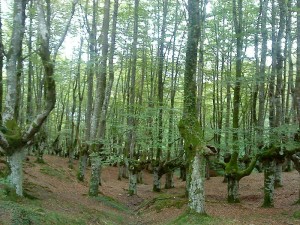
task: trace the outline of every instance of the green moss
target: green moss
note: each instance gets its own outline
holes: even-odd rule
[[[154,204],[154,207],[157,212],[159,212],[166,208],[170,208],[174,207],[179,209],[181,208],[188,203],[188,199],[181,196],[171,196],[165,197],[161,196],[161,197],[156,198],[156,200]]]
[[[123,216],[124,214],[120,214],[120,211],[127,213],[125,214],[131,213],[127,208],[127,207],[120,204],[108,197],[104,197],[99,200],[106,205],[117,210],[104,211],[100,211],[88,208],[82,206],[79,213],[75,213],[71,211],[63,212],[65,211],[52,211],[41,206],[40,201],[38,200],[33,200],[25,198],[21,198],[17,201],[12,201],[8,199],[3,200],[0,193],[0,218],[1,224],[6,225],[28,225],[26,224],[39,225],[41,224],[46,225],[73,225],[96,224],[104,225],[105,224],[129,224]],[[61,203],[69,208],[70,206],[65,205],[66,203]]]
[[[187,159],[187,167],[190,172],[191,168],[192,162],[197,152],[202,150],[202,145],[203,140],[201,127],[199,122],[195,116],[190,116],[182,119],[180,121],[178,125],[178,128],[181,136],[184,140],[185,144],[184,145],[185,150]],[[186,180],[190,180],[189,178]]]
[[[10,148],[17,148],[21,146],[22,140],[22,135],[21,130],[18,125],[15,119],[11,119],[11,120],[6,121],[5,125],[6,129],[6,131],[4,134],[9,144]]]
[[[232,196],[228,196],[227,201],[228,203],[233,204],[240,203],[240,200],[235,198]]]
[[[116,200],[108,196],[100,195],[94,198],[99,201],[103,204],[112,208],[129,213],[130,212],[129,208]]]
[[[262,207],[265,208],[273,208],[274,206],[274,204],[269,195],[265,195],[264,197],[264,201]]]
[[[238,165],[238,153],[236,152],[234,152],[231,157],[230,161],[226,164],[225,171],[225,173],[228,175],[232,175],[230,176],[237,174],[239,170]]]
[[[1,221],[5,224],[18,225],[23,225],[32,224],[36,225],[41,224],[48,225],[55,224],[59,225],[70,224],[78,225],[82,224],[86,224],[83,219],[77,218],[72,218],[71,216],[65,215],[55,212],[50,212],[41,208],[31,205],[22,203],[24,204],[15,203],[7,201],[0,201],[0,211],[10,216],[6,217],[10,221]]]
[[[55,177],[61,180],[70,180],[69,176],[66,174],[64,170],[60,169],[53,168],[47,164],[42,164],[42,167],[40,168],[40,172],[47,175]]]
[[[300,211],[296,211],[293,213],[293,217],[296,219],[300,219]]]
[[[206,215],[201,215],[197,213],[190,212],[186,212],[181,215],[175,220],[167,224],[172,225],[187,225],[185,224],[192,225],[200,225],[198,224],[204,225],[208,225],[229,224],[229,222],[223,219],[218,219],[220,218],[213,217]]]

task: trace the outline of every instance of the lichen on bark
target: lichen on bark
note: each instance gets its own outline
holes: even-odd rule
[[[274,160],[267,160],[265,161],[264,162],[264,198],[263,207],[274,207],[274,190],[275,176],[276,164]]]
[[[11,155],[7,157],[11,172],[9,176],[8,177],[9,182],[13,187],[16,191],[16,194],[20,196],[23,196],[23,184],[22,186],[23,180],[23,176],[22,163],[24,155],[24,151],[19,150],[21,151],[16,151]]]
[[[198,153],[195,154],[191,167],[190,185],[189,188],[189,204],[190,210],[194,211],[201,214],[205,214],[205,201],[204,180],[204,175],[203,177],[205,166],[205,158]]]
[[[100,182],[99,178],[99,174],[101,165],[101,161],[100,157],[96,154],[92,154],[90,155],[91,163],[91,176],[89,190],[89,196],[98,196],[99,190],[99,182]]]

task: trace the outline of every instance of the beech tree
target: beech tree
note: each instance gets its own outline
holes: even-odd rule
[[[201,214],[205,214],[205,204],[204,181],[205,160],[204,155],[204,147],[201,128],[198,119],[196,111],[196,84],[195,80],[197,64],[198,43],[200,34],[199,19],[199,0],[188,0],[188,13],[189,17],[188,24],[188,32],[185,67],[184,80],[184,103],[183,116],[178,126],[181,135],[184,141],[184,146],[187,157],[187,187],[189,202],[189,207],[191,210]]]
[[[59,42],[55,47],[53,54],[51,56],[50,41],[50,22],[46,17],[50,12],[50,2],[46,0],[46,6],[43,2],[39,1],[37,5],[38,11],[38,36],[39,46],[38,53],[41,59],[44,71],[45,81],[45,102],[43,110],[31,122],[30,126],[24,130],[20,125],[20,120],[17,116],[16,111],[18,111],[20,106],[18,99],[18,84],[21,72],[18,65],[23,62],[22,51],[23,45],[22,45],[25,29],[25,14],[28,1],[24,0],[15,0],[13,3],[13,21],[12,34],[10,40],[10,44],[6,56],[6,61],[7,87],[4,112],[2,116],[3,124],[0,134],[0,144],[7,158],[11,172],[8,178],[10,183],[16,191],[16,194],[22,196],[23,192],[22,182],[23,178],[22,171],[22,162],[25,152],[26,147],[31,144],[32,140],[39,130],[55,106],[56,94],[55,81],[53,77],[54,74],[55,60],[58,50],[62,43],[65,37],[73,15],[77,1],[73,2],[71,14],[63,34]]]

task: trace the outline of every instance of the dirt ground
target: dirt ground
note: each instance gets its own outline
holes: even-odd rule
[[[223,177],[213,177],[205,182],[206,200],[206,206],[207,214],[225,221],[231,221],[230,224],[257,224],[266,225],[300,224],[300,220],[295,220],[292,215],[295,211],[300,210],[300,206],[292,204],[298,199],[299,181],[300,177],[297,171],[283,174],[283,187],[276,189],[275,202],[275,207],[268,209],[261,207],[263,198],[263,174],[256,173],[244,178],[240,182],[240,195],[241,203],[237,204],[228,204],[226,201],[226,190],[227,186],[223,181]],[[77,161],[73,170],[68,169],[68,159],[51,156],[44,156],[47,167],[55,169],[59,173],[55,174],[47,174],[43,169],[43,165],[33,163],[35,159],[32,157],[26,162],[24,171],[25,177],[24,186],[25,190],[42,200],[43,207],[59,211],[77,213],[82,213],[82,207],[97,211],[106,210],[115,210],[93,199],[88,197],[88,183],[90,171],[87,171],[87,181],[79,183],[76,179]],[[144,184],[138,184],[138,194],[135,196],[128,196],[127,192],[128,186],[128,180],[122,179],[121,181],[117,180],[118,169],[115,167],[105,167],[102,172],[102,185],[99,189],[102,194],[109,196],[124,204],[135,213],[129,214],[124,213],[124,217],[128,220],[128,224],[164,224],[169,223],[185,211],[187,207],[185,203],[181,208],[177,207],[164,208],[158,211],[151,207],[151,200],[160,196],[183,196],[185,192],[185,183],[180,180],[175,176],[175,188],[166,190],[162,189],[161,193],[156,193],[152,192],[152,175],[145,170],[143,174],[144,178]],[[164,185],[164,177],[162,177],[162,188]],[[60,177],[60,173],[65,175]]]

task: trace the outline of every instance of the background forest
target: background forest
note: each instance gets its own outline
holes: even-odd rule
[[[22,182],[22,162],[25,154],[36,155],[37,161],[43,162],[43,154],[53,154],[69,158],[69,168],[76,170],[78,181],[86,180],[86,167],[91,164],[91,174],[89,182],[89,195],[97,197],[101,183],[101,167],[112,165],[119,167],[119,179],[129,178],[128,195],[138,194],[137,183],[143,183],[142,169],[148,168],[153,174],[153,191],[160,191],[162,174],[166,177],[165,188],[174,188],[173,173],[175,169],[181,169],[181,178],[187,181],[190,208],[199,213],[205,213],[202,196],[195,197],[192,191],[194,186],[202,191],[204,170],[210,167],[228,179],[228,202],[239,202],[238,188],[240,179],[250,174],[255,166],[260,170],[264,169],[264,207],[274,207],[274,186],[282,186],[282,167],[285,162],[288,171],[294,165],[299,172],[300,150],[300,34],[300,0],[217,0],[159,0],[155,1],[139,0],[81,0],[65,1],[1,0],[0,15],[0,109],[2,113],[0,142],[2,155],[8,157],[11,181],[18,195],[23,195]],[[199,172],[199,184],[194,184],[193,172],[197,163]],[[74,166],[74,159],[80,160],[78,168]]]

